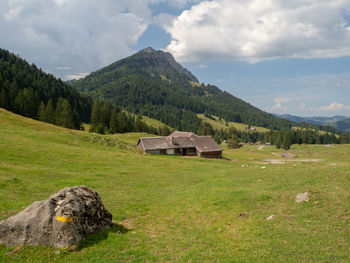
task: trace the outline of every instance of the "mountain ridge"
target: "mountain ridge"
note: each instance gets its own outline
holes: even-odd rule
[[[301,122],[311,123],[317,125],[326,125],[334,127],[337,129],[345,131],[346,129],[350,128],[350,125],[346,124],[350,121],[345,121],[350,118],[349,117],[341,115],[337,115],[329,117],[322,116],[304,117],[288,114],[278,115],[280,114],[275,114],[276,116],[298,123],[303,123]]]

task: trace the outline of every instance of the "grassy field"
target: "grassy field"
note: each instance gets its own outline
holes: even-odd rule
[[[106,207],[113,215],[114,221],[125,228],[122,234],[116,231],[118,227],[90,236],[80,244],[77,251],[60,250],[61,254],[55,254],[56,248],[38,247],[0,248],[0,262],[301,262],[350,262],[350,146],[309,146],[305,145],[293,146],[290,152],[298,156],[294,162],[283,164],[265,164],[264,159],[281,159],[281,151],[271,146],[263,147],[245,145],[241,150],[224,150],[224,156],[230,160],[213,160],[167,156],[143,155],[134,148],[138,138],[146,134],[99,135],[81,131],[74,131],[34,121],[0,110],[0,221],[19,212],[36,200],[42,200],[66,186],[86,185],[95,189],[100,195]],[[295,194],[310,192],[310,202],[295,203]],[[321,159],[318,163],[308,162],[309,159]],[[271,215],[276,215],[272,221],[265,220]]]
[[[248,125],[241,123],[231,122],[227,122],[227,127],[226,125],[226,121],[222,119],[218,119],[220,118],[216,116],[213,116],[214,120],[206,117],[205,118],[204,114],[197,114],[198,117],[204,121],[210,124],[214,129],[219,130],[221,129],[226,130],[230,127],[235,127],[237,130],[242,131],[248,131]],[[256,129],[257,132],[269,132],[270,130],[266,128],[254,126],[251,126],[251,127]]]

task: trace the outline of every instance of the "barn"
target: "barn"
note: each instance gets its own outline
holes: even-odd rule
[[[144,153],[156,154],[171,155],[196,156],[207,158],[222,158],[222,150],[217,144],[211,136],[199,136],[193,133],[187,132],[182,132],[176,131],[166,137],[143,137],[138,140],[137,145]]]

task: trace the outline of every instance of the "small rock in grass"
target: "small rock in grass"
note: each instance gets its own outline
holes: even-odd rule
[[[60,255],[61,254],[60,250],[56,250],[55,253],[56,255]]]
[[[71,245],[68,249],[69,252],[73,252],[78,250],[78,246],[76,245]]]
[[[247,164],[243,164],[243,165],[240,166],[242,167],[248,167],[248,165]]]
[[[275,216],[273,215],[272,215],[267,218],[265,219],[268,220],[273,220]]]
[[[258,182],[262,182],[263,181],[259,179]]]
[[[261,169],[266,169],[266,166],[262,166]]]
[[[296,195],[295,200],[298,203],[302,202],[306,202],[309,201],[309,193],[307,192],[303,193],[300,193]]]
[[[304,220],[304,221],[308,226],[311,222],[311,220]]]

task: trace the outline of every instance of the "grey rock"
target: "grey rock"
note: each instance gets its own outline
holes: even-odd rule
[[[64,200],[61,200],[57,202],[58,206],[64,206],[68,203]]]
[[[296,158],[297,156],[287,152],[283,152],[285,153],[282,153],[282,156],[286,158]]]
[[[92,189],[85,186],[76,186],[78,187],[65,188],[48,198],[47,200],[35,202],[24,210],[17,214],[7,219],[0,222],[0,243],[7,246],[28,245],[36,246],[43,245],[60,248],[65,248],[69,246],[77,244],[84,239],[87,234],[94,233],[108,228],[112,226],[112,216],[105,208],[97,192]]]
[[[309,193],[307,192],[303,193],[300,193],[296,195],[295,200],[296,202],[301,203],[299,202],[304,202],[309,201]]]

